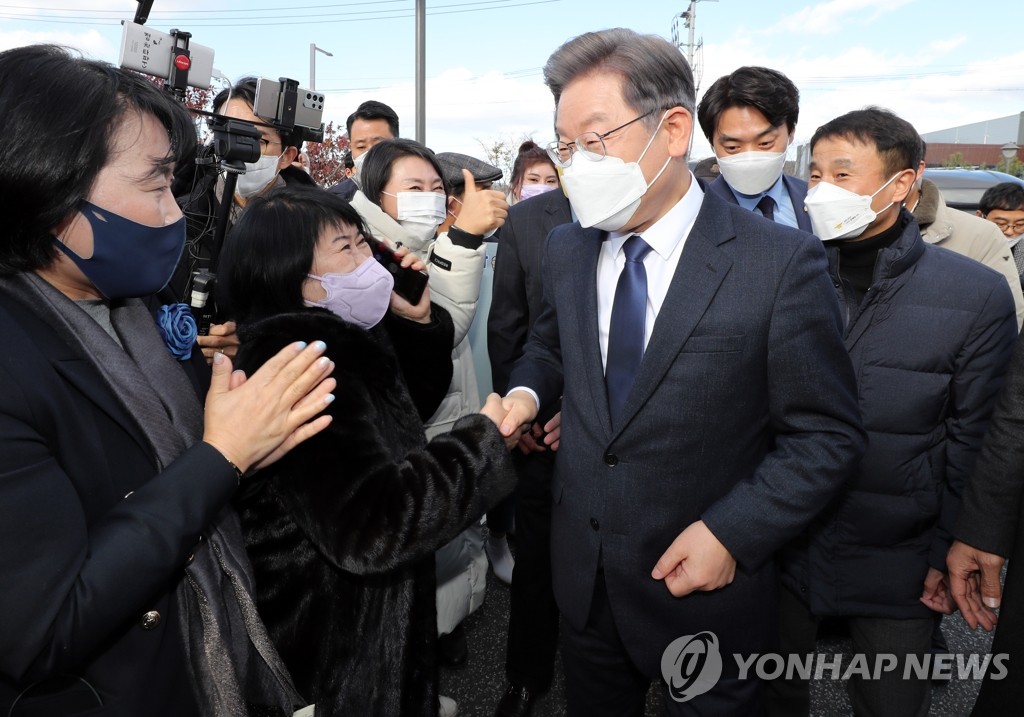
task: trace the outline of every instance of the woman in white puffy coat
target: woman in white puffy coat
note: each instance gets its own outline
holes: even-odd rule
[[[461,417],[479,411],[481,404],[468,334],[475,318],[485,260],[484,238],[503,224],[508,207],[500,191],[476,189],[472,173],[464,172],[465,190],[456,222],[438,235],[437,231],[448,213],[449,199],[443,170],[433,152],[416,141],[395,138],[375,145],[367,154],[360,172],[360,188],[350,201],[375,238],[396,247],[406,246],[426,262],[432,300],[450,312],[454,324],[453,377],[447,396],[425,426],[428,438],[446,431]],[[480,531],[471,527],[438,553],[438,622],[440,635],[450,634],[469,613],[482,604],[487,566]]]

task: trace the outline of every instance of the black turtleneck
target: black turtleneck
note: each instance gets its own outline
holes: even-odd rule
[[[873,281],[874,272],[879,252],[895,243],[902,234],[911,218],[908,212],[901,211],[894,225],[876,236],[865,239],[856,239],[838,242],[839,258],[839,273],[845,287],[852,290],[859,305]]]

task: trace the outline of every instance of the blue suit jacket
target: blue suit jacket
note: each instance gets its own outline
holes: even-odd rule
[[[809,215],[804,208],[804,202],[807,192],[807,182],[788,175],[783,175],[783,184],[792,202],[798,225],[801,230],[813,233],[810,221]],[[735,196],[722,175],[710,183],[707,188],[730,203],[738,206]]]
[[[572,223],[556,228],[548,238],[543,264],[544,308],[509,383],[536,389],[543,405],[562,396],[562,434],[553,487],[552,559],[556,599],[571,627],[582,629],[588,617],[596,574],[602,563],[614,620],[630,657],[649,676],[659,675],[662,652],[673,639],[705,630],[717,632],[723,654],[763,652],[773,644],[776,579],[772,558],[776,549],[799,532],[826,503],[854,469],[864,446],[853,371],[841,337],[842,325],[821,242],[806,233],[768,222],[707,192],[684,249],[618,425],[611,424],[598,337],[596,275],[600,247],[607,234]],[[677,599],[649,575],[660,556],[687,526],[701,518],[740,564],[734,582],[723,589]]]

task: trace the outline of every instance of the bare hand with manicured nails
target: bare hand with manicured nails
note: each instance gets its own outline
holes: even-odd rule
[[[465,190],[462,200],[462,208],[454,225],[459,229],[472,235],[483,236],[503,225],[508,213],[508,205],[502,193],[496,190],[477,190],[472,174],[468,169],[462,169],[465,182]]]
[[[657,580],[664,580],[666,586],[673,596],[681,597],[696,591],[712,591],[730,584],[735,577],[736,561],[701,519],[690,525],[676,538],[668,549],[659,559],[652,573],[652,577]]]
[[[995,610],[1000,607],[1002,591],[1000,581],[1000,576],[1005,557],[980,550],[956,539],[952,545],[946,559],[951,594],[964,619],[973,630],[980,626],[987,631],[991,631],[999,621]]]
[[[322,342],[316,341],[311,344],[295,343],[284,348],[249,378],[239,371],[232,372],[231,359],[219,352],[214,356],[211,384],[206,400],[204,441],[214,447],[242,471],[265,466],[275,461],[299,444],[326,428],[331,422],[331,416],[318,416],[334,398],[332,392],[337,385],[335,379],[329,377],[334,367],[334,363],[322,355],[326,347]]]

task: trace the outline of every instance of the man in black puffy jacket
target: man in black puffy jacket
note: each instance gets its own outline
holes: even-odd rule
[[[944,564],[962,493],[973,468],[1016,335],[1015,306],[1006,282],[1000,274],[972,260],[923,242],[918,223],[903,207],[920,159],[921,143],[913,126],[889,112],[874,107],[845,114],[818,128],[811,141],[811,173],[806,204],[815,233],[826,243],[830,273],[838,294],[845,324],[844,339],[857,375],[859,400],[869,441],[859,469],[836,500],[780,555],[783,585],[779,611],[783,653],[813,654],[816,625],[823,616],[848,617],[855,654],[864,654],[870,678],[855,673],[847,684],[855,714],[912,716],[928,714],[932,669],[929,652],[935,613],[953,611]],[[779,680],[772,684],[772,714],[808,714],[807,681]]]

